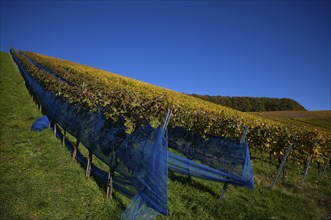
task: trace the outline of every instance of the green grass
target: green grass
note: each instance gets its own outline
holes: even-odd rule
[[[70,154],[65,147],[61,145],[59,140],[55,139],[51,130],[47,129],[39,133],[30,131],[31,124],[40,116],[24,85],[23,80],[7,53],[1,53],[0,96],[0,167],[1,171],[0,184],[0,219],[118,219],[130,200],[115,192],[115,199],[110,201],[105,198],[104,188],[93,179],[85,177],[85,170],[76,161],[72,160]],[[311,165],[304,187],[300,186],[303,171],[303,167],[290,163],[288,165],[288,175],[286,180],[281,178],[272,191],[268,188],[277,169],[277,165],[261,160],[252,160],[255,177],[255,189],[251,190],[229,185],[224,201],[220,202],[218,199],[222,184],[193,178],[192,183],[188,182],[188,178],[177,174],[169,173],[169,217],[158,215],[157,219],[321,219],[326,214],[331,212],[331,184],[331,172],[329,168],[326,178],[321,181],[317,172],[316,164]],[[104,165],[94,157],[92,162],[105,169]],[[80,151],[87,156],[86,149],[80,145]]]
[[[271,218],[278,219],[320,219],[322,214],[328,212],[316,204],[327,201],[328,196],[323,194],[320,190],[325,190],[329,187],[325,181],[322,188],[315,188],[316,185],[307,183],[304,188],[289,184],[290,181],[279,182],[273,190],[269,190],[268,187],[276,170],[276,166],[261,162],[257,162],[254,166],[255,174],[256,188],[253,190],[244,189],[239,187],[230,186],[225,198],[222,202],[218,201],[219,192],[222,185],[206,181],[194,180],[194,184],[189,184],[185,182],[185,178],[179,178],[179,181],[171,181],[169,192],[170,216],[174,219],[192,219],[196,218],[201,219],[267,219]],[[316,196],[315,200],[310,198],[306,190],[310,190],[311,194]],[[299,179],[296,173],[294,178]],[[331,192],[328,192],[329,197]]]
[[[118,202],[106,200],[103,190],[98,186],[94,180],[85,178],[84,171],[78,163],[70,158],[70,155],[66,148],[60,145],[60,141],[54,138],[52,132],[48,129],[40,133],[30,132],[30,128],[34,120],[41,116],[24,86],[23,80],[19,73],[15,68],[9,54],[1,53],[0,112],[0,167],[1,171],[0,184],[0,219],[94,219],[99,217],[99,219],[110,219],[115,216],[119,216],[122,211]]]

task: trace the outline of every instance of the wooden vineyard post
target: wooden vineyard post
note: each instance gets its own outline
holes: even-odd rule
[[[272,161],[273,155],[273,151],[271,149],[269,152],[269,163],[273,162]]]
[[[107,188],[107,197],[108,199],[112,199],[113,189],[113,184],[114,170],[113,172],[111,168],[110,171],[108,173]]]
[[[111,161],[109,167],[108,177],[107,182],[107,188],[106,195],[107,199],[112,199],[113,197],[113,181],[115,170],[118,165],[117,157],[115,152],[115,148],[112,148]]]
[[[166,115],[165,119],[164,119],[162,128],[164,132],[165,132],[169,123],[172,112],[172,110],[170,109],[168,109]]]
[[[309,166],[312,160],[313,155],[314,153],[314,149],[316,145],[317,144],[314,144],[311,150],[311,153],[306,167],[305,170],[301,185],[303,186],[305,180],[306,174],[307,176]]]
[[[57,133],[56,128],[57,126],[55,121],[53,125],[54,126],[53,130],[54,128],[54,137],[56,137],[56,131]]]
[[[188,174],[187,177],[187,182],[191,184],[192,182],[191,170],[190,163],[189,161],[193,159],[189,156],[186,158],[188,159],[186,163],[187,167]],[[186,150],[186,155],[188,155],[188,147]]]
[[[192,183],[191,169],[189,162],[187,163],[188,169],[188,182],[191,183]],[[193,159],[189,158],[187,159],[191,160]]]
[[[61,144],[64,145],[65,145],[66,135],[66,130],[64,130],[62,139]]]
[[[240,141],[239,143],[242,144],[244,143],[246,136],[249,127],[247,126],[245,126],[244,130],[241,136]],[[227,181],[225,184],[224,182],[223,188],[220,195],[219,200],[219,201],[223,200],[224,196],[225,193],[228,186],[228,185]],[[232,175],[235,167],[235,164],[233,163],[232,162],[229,174]]]
[[[76,144],[75,144],[72,156],[73,159],[75,159],[77,154],[79,144],[79,140],[77,138],[76,140]]]
[[[324,177],[325,173],[327,169],[327,167],[329,164],[331,156],[331,151],[328,158],[328,159],[323,169],[322,175],[321,178],[322,180]]]
[[[282,170],[283,178],[284,181],[286,181],[287,177],[287,163],[285,162]]]
[[[296,138],[292,138],[292,140],[286,151],[279,167],[273,181],[272,182],[269,188],[272,189],[277,181],[279,177],[280,172],[281,172],[284,165],[288,156],[293,145],[294,139]]]
[[[227,181],[225,184],[224,182],[223,188],[220,195],[219,200],[220,201],[224,199],[224,195],[228,186],[228,185]],[[231,166],[229,174],[232,175],[233,173],[233,172],[235,165],[236,164],[232,163]]]
[[[86,173],[86,177],[90,177],[91,173],[92,159],[92,151],[90,150],[88,150],[89,152],[87,163]]]

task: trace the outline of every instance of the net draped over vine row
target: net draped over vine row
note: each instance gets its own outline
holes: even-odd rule
[[[110,170],[115,171],[114,189],[132,198],[130,203],[122,215],[122,219],[153,219],[159,212],[168,216],[168,170],[182,174],[215,181],[228,183],[253,189],[254,183],[249,151],[247,142],[241,143],[217,137],[202,138],[199,134],[194,134],[182,127],[170,127],[166,130],[163,125],[156,128],[146,125],[139,127],[131,134],[126,133],[125,126],[125,120],[121,118],[115,122],[110,119],[106,120],[101,111],[88,111],[77,104],[71,104],[66,100],[56,96],[51,92],[46,90],[37,79],[32,77],[18,57],[11,51],[13,57],[19,68],[28,88],[42,108],[49,119],[58,124],[65,130],[75,137],[89,150],[102,161],[109,166]],[[41,125],[45,118],[36,122],[32,127],[40,130],[48,126]],[[106,180],[106,172],[94,167],[94,171]],[[168,151],[168,146],[174,149],[178,154]]]

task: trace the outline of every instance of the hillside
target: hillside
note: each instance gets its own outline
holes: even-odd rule
[[[298,126],[311,126],[317,128],[324,128],[330,130],[331,130],[331,111],[274,111],[272,112],[254,112],[250,113],[261,117],[275,120],[281,122],[285,123],[294,124]]]
[[[192,94],[192,96],[214,103],[232,108],[240,111],[247,112],[271,111],[291,111],[306,110],[304,107],[294,100],[286,98],[278,98],[256,97],[238,97],[220,96],[200,95],[196,94]]]
[[[24,85],[21,75],[15,67],[8,53],[1,53],[0,90],[0,158],[1,172],[0,183],[1,202],[0,219],[119,219],[121,214],[128,204],[129,200],[116,191],[114,200],[109,201],[105,200],[103,185],[93,179],[85,179],[84,174],[84,169],[70,158],[70,153],[53,136],[49,129],[39,133],[30,132],[30,125],[40,116]],[[331,211],[331,190],[329,186],[331,173],[330,168],[325,178],[321,180],[317,170],[315,161],[311,167],[304,186],[300,187],[303,168],[294,161],[290,160],[288,166],[288,177],[280,179],[273,191],[268,188],[277,169],[278,165],[275,161],[270,161],[254,159],[252,163],[255,176],[255,189],[251,190],[230,186],[222,203],[218,199],[220,190],[223,184],[193,178],[191,182],[187,177],[169,172],[169,218],[159,215],[156,219],[321,219]],[[95,164],[99,163],[96,157],[92,159]],[[82,149],[82,153],[87,157],[87,152]],[[257,152],[253,151],[254,155],[259,156]]]

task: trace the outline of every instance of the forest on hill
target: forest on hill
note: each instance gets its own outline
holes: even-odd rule
[[[192,96],[214,103],[232,108],[240,111],[247,112],[275,111],[299,111],[306,110],[304,107],[294,100],[287,98],[278,98],[256,97],[244,97],[216,96],[204,95],[192,94]]]

